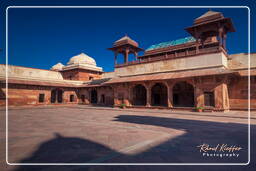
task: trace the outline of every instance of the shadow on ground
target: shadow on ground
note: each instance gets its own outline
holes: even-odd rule
[[[20,163],[84,163],[93,162],[116,163],[184,163],[188,162],[205,163],[209,162],[212,163],[246,163],[248,160],[247,151],[248,143],[247,124],[226,123],[192,120],[145,116],[125,115],[120,115],[115,118],[115,122],[124,122],[168,128],[185,131],[186,133],[180,136],[168,140],[163,143],[153,147],[147,150],[134,155],[123,154],[113,150],[101,144],[80,138],[70,137],[64,137],[60,134],[56,133],[54,138],[42,143],[36,151],[29,157],[19,162]],[[43,170],[103,170],[156,170],[168,168],[173,168],[173,166],[100,166],[21,166],[15,169],[16,171],[29,170]],[[238,152],[240,157],[204,157],[196,146],[205,143],[212,145],[223,144],[241,146],[242,150]],[[253,165],[251,164],[248,166],[221,166],[211,167],[201,166],[194,170],[218,170],[242,170],[254,170]],[[193,170],[191,166],[175,166],[175,170]],[[251,125],[252,132],[255,133],[255,125]],[[252,141],[252,146],[255,147],[255,141]],[[253,157],[251,161],[255,162],[255,158]],[[251,156],[255,156],[255,152],[251,155]]]

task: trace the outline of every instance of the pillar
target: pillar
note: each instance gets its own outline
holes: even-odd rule
[[[230,107],[229,100],[228,91],[227,84],[225,83],[221,83],[220,85],[216,86],[215,91],[214,89],[215,101],[215,108],[219,110],[228,111]]]
[[[200,53],[199,52],[199,36],[196,28],[193,30],[195,31],[196,45],[196,54]]]
[[[197,37],[196,39],[196,54],[200,53],[199,52],[199,41]]]
[[[134,52],[136,60],[138,60],[138,52]]]
[[[146,106],[149,107],[151,106],[151,90],[149,86],[146,87],[147,93],[147,97]]]
[[[113,106],[116,107],[120,105],[120,103],[118,97],[117,88],[116,86],[114,90],[114,87],[113,90],[114,102]]]
[[[114,65],[118,64],[117,63],[117,58],[118,52],[115,52],[114,57]]]
[[[125,49],[124,62],[124,63],[128,63],[129,49],[127,49],[129,48]]]
[[[171,85],[167,83],[168,96],[166,97],[168,97],[167,100],[167,106],[170,108],[174,107],[173,106],[173,94],[172,90],[173,84],[171,84]]]
[[[225,34],[227,33],[223,34],[223,48],[226,49],[226,41],[227,35]]]
[[[203,92],[199,87],[195,86],[194,89],[194,99],[195,107],[203,107],[204,105],[204,99]]]
[[[220,47],[223,46],[223,28],[221,26],[218,31],[219,33],[219,42],[220,44],[219,45]]]

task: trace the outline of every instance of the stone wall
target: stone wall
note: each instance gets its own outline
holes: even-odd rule
[[[241,77],[235,76],[231,77],[225,76],[204,76],[206,77],[201,77],[185,79],[162,81],[155,81],[137,82],[117,84],[110,86],[87,88],[61,88],[63,91],[63,104],[75,104],[79,103],[84,104],[90,104],[90,92],[93,90],[97,90],[97,104],[110,106],[112,105],[119,106],[124,103],[127,106],[132,106],[133,98],[132,89],[135,85],[140,84],[146,88],[147,92],[147,106],[150,106],[151,100],[151,87],[157,83],[161,83],[165,85],[168,90],[167,107],[173,107],[173,98],[172,94],[174,85],[178,82],[185,81],[194,86],[194,90],[195,106],[204,106],[204,92],[214,92],[215,104],[215,108],[219,110],[237,109],[241,109],[245,110],[248,109],[248,81],[247,77]],[[8,98],[9,98],[8,102],[10,106],[28,105],[44,105],[51,104],[51,90],[57,87],[38,86],[14,84],[9,84]],[[251,108],[256,110],[256,76],[251,76]],[[5,84],[1,84],[0,101],[1,106],[5,105],[6,91]],[[42,103],[39,102],[39,94],[45,94],[45,101]],[[74,95],[74,101],[70,103],[70,95]],[[84,101],[80,98],[84,95]],[[104,95],[104,100],[102,99]]]
[[[111,78],[115,77],[115,72],[106,72],[102,74],[102,77],[105,78]]]
[[[94,79],[98,79],[102,77],[100,73],[93,71],[86,70],[80,69],[73,69],[71,70],[61,71],[62,74],[64,79],[67,80],[71,80],[88,81]]]
[[[49,79],[56,80],[63,80],[62,74],[56,71],[47,70],[39,69],[24,67],[8,65],[8,77],[25,78],[44,79],[51,80]],[[0,64],[0,76],[5,77],[6,67],[6,65]]]
[[[51,101],[51,90],[55,88],[56,87],[39,86],[25,85],[9,84],[8,89],[8,105],[11,106],[32,105],[45,105],[52,104]],[[67,104],[74,103],[72,104],[78,103],[79,99],[77,98],[79,97],[76,89],[74,88],[60,88],[64,91],[63,96],[63,104]],[[5,100],[4,96],[6,96],[6,91],[5,84],[0,84],[1,88],[1,94],[4,94],[0,100],[0,105],[3,106],[5,105]],[[44,102],[39,102],[39,94],[44,94]],[[74,102],[70,102],[70,95],[74,95]]]
[[[219,53],[207,54],[188,57],[178,58],[173,59],[156,61],[147,63],[138,64],[130,65],[128,66],[115,68],[115,76],[124,76],[133,75],[146,74],[158,72],[174,71],[179,70],[197,69],[201,68],[214,67],[223,66],[227,67],[227,57],[221,52]]]
[[[103,105],[112,106],[114,103],[114,92],[112,87],[99,87],[98,89],[97,87],[98,103],[98,104]]]
[[[247,68],[249,67],[248,63],[249,57],[247,53],[239,53],[241,54],[236,54],[230,55],[231,60],[228,61],[228,67],[231,69],[242,69]],[[251,53],[250,56],[250,64],[251,68],[255,68],[256,66],[256,53]]]
[[[228,87],[229,92],[230,104],[230,108],[233,109],[248,109],[248,77],[242,77],[234,80],[233,81]],[[251,109],[256,109],[256,77],[252,75],[251,80],[251,86],[250,90],[251,90],[250,94],[251,102]]]

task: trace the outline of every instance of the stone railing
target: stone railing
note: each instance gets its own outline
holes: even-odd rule
[[[186,57],[198,55],[205,54],[209,53],[222,52],[227,56],[228,56],[226,51],[223,47],[217,46],[213,46],[215,47],[201,48],[197,54],[195,50],[173,53],[167,52],[163,52],[163,53],[158,55],[154,57],[148,56],[147,58],[143,59],[136,60],[127,62],[127,63],[120,64],[116,64],[115,66],[116,68],[120,67],[124,67],[126,66],[139,64],[144,63],[152,62],[162,60],[174,59],[175,58]]]

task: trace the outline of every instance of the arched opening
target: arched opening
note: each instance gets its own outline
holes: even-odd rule
[[[190,84],[189,83],[182,81],[184,82],[179,82],[174,85],[173,90],[173,103],[174,107],[193,107],[194,105],[194,87]]]
[[[151,105],[154,106],[167,106],[167,99],[168,95],[167,88],[164,84],[160,83],[156,83],[151,89]]]
[[[97,91],[95,89],[91,91],[91,102],[92,104],[96,104],[98,100],[97,99]]]
[[[147,94],[147,90],[146,89],[143,85],[140,84],[136,85],[133,89],[133,105],[137,105],[144,106],[146,105]]]
[[[62,103],[63,101],[63,90],[56,88],[58,89],[53,89],[51,92],[51,103],[57,103],[55,102]]]

